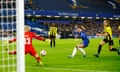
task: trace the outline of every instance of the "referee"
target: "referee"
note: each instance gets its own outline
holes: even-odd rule
[[[52,24],[52,25],[49,29],[48,36],[50,39],[50,45],[51,49],[53,46],[55,49],[56,43],[56,41],[55,41],[57,33],[57,26],[56,28],[54,24]]]

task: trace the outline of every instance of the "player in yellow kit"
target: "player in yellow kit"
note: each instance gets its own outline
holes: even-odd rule
[[[119,38],[118,36],[119,42],[119,48],[120,46],[120,24],[118,27]]]
[[[104,29],[103,33],[98,33],[95,35],[100,36],[104,36],[105,37],[100,43],[98,49],[97,54],[93,55],[96,57],[100,57],[99,56],[103,45],[107,43],[109,44],[109,51],[115,51],[119,53],[117,54],[120,54],[120,50],[116,49],[118,48],[113,48],[113,44],[112,35],[112,30],[110,26],[110,21],[109,20],[105,20],[103,21]]]
[[[50,40],[50,45],[51,49],[53,46],[55,49],[56,43],[56,41],[55,41],[57,33],[57,27],[54,26],[54,23],[49,29],[49,33],[48,33]]]

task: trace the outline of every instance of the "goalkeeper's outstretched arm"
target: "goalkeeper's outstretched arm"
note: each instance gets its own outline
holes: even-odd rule
[[[14,38],[10,40],[7,42],[10,43],[16,42],[16,38]]]

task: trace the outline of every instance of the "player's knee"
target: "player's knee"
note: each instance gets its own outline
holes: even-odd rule
[[[105,43],[101,42],[99,45],[103,46]]]
[[[109,51],[112,51],[112,49],[113,48],[109,47]]]
[[[105,39],[98,44],[103,45],[107,43],[107,40]]]
[[[36,58],[40,56],[37,54],[34,55]]]
[[[76,46],[77,50],[79,47],[80,46]]]

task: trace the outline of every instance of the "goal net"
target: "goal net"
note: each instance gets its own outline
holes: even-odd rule
[[[0,0],[0,72],[24,72],[24,44],[23,42],[24,38],[23,40],[24,36],[24,4],[23,0]],[[15,55],[13,55],[9,54],[9,51],[14,51],[12,50],[16,50],[17,54]],[[17,41],[13,43],[9,43],[9,39],[10,40],[14,38],[18,39],[17,40]]]

